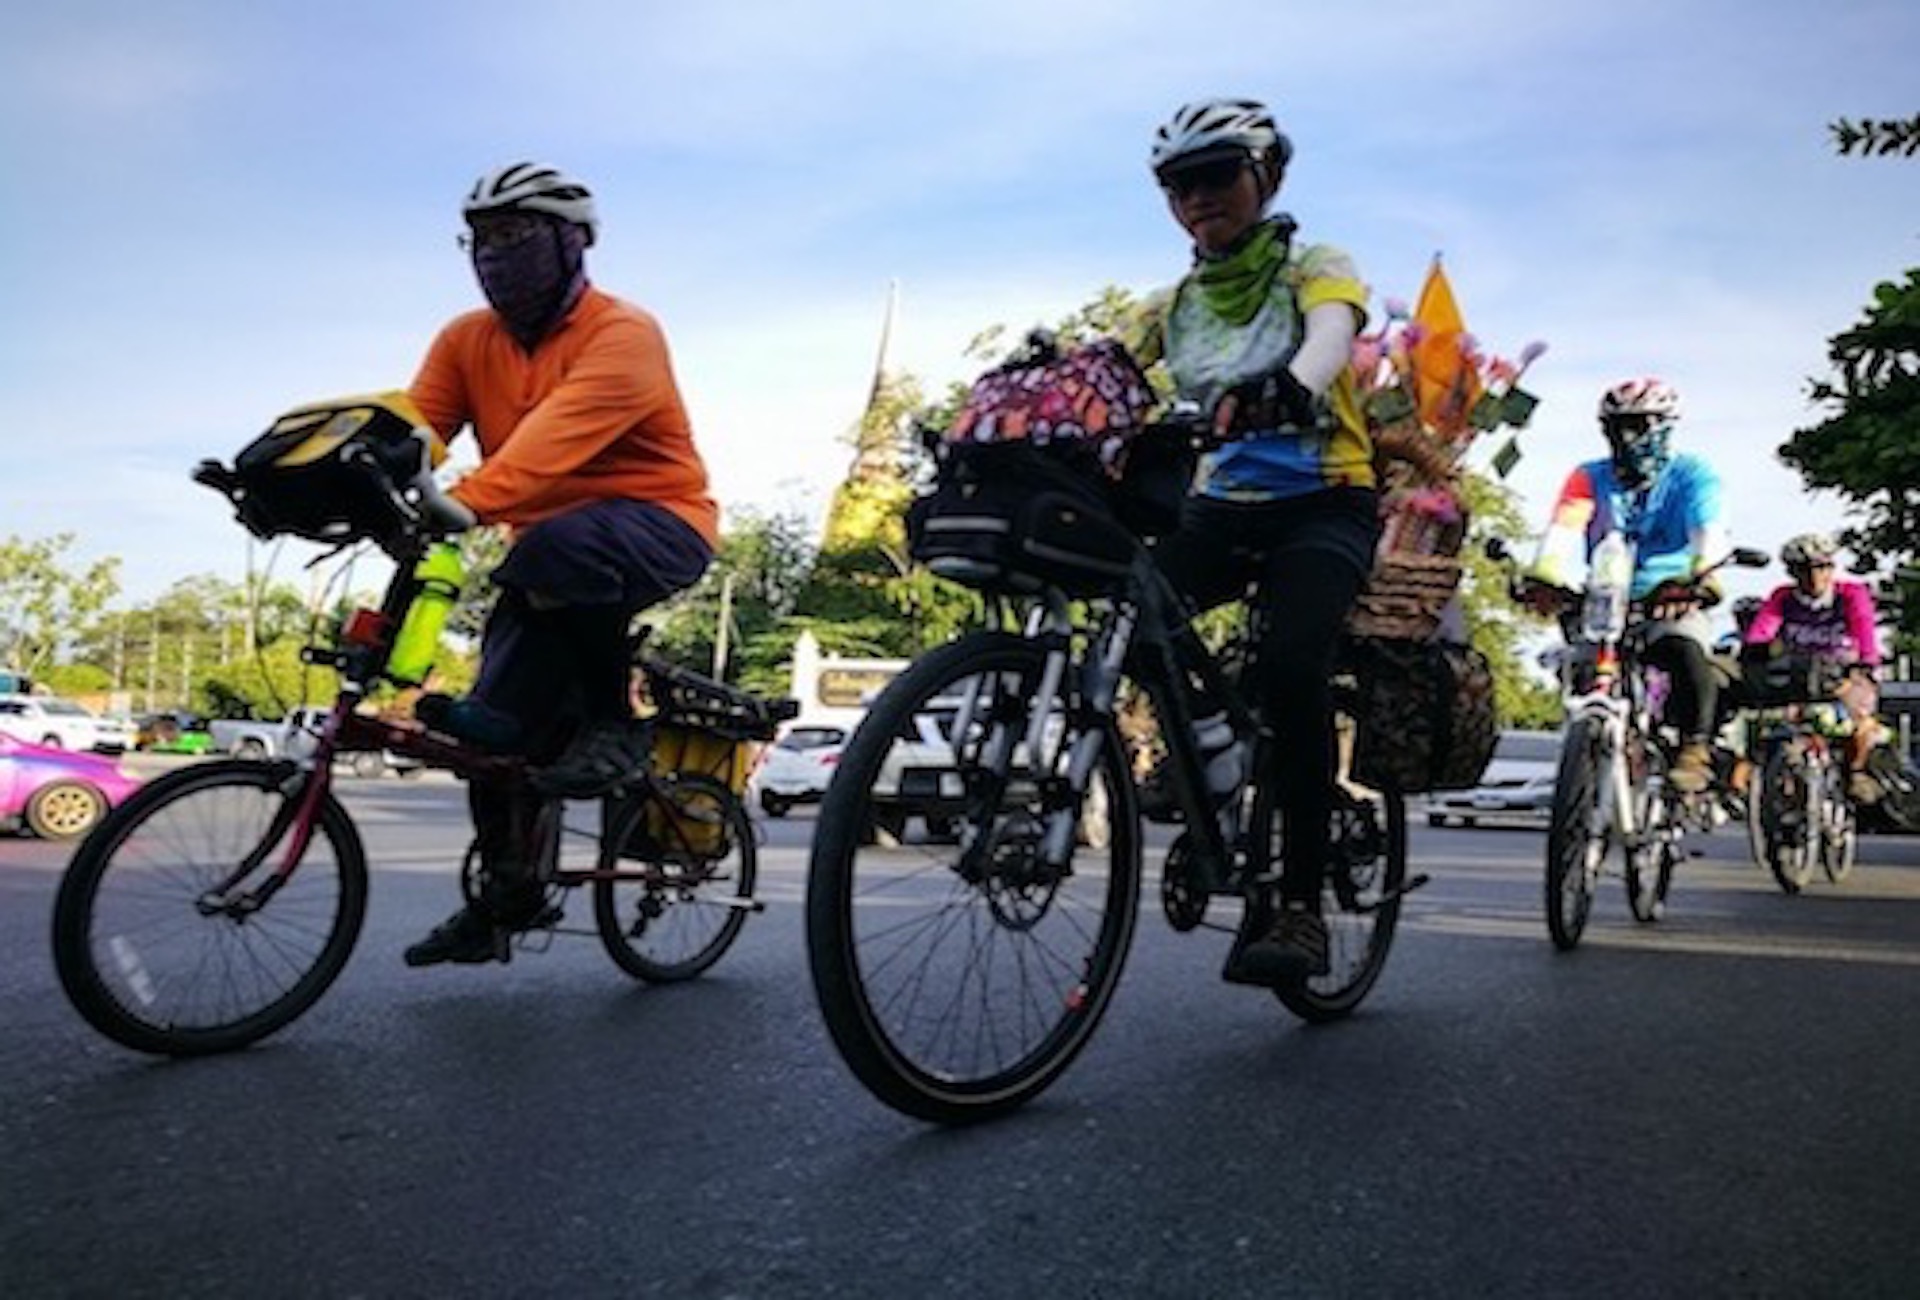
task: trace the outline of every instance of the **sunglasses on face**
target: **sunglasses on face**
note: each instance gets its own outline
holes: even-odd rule
[[[1634,414],[1630,415],[1609,416],[1604,422],[1605,430],[1609,433],[1631,436],[1645,433],[1655,426],[1656,421],[1654,416]]]
[[[458,246],[467,252],[479,248],[507,249],[521,245],[532,239],[547,225],[540,217],[523,216],[488,221],[472,225],[469,231],[457,237]]]
[[[1835,567],[1833,561],[1817,561],[1787,566],[1790,574],[1797,577],[1808,576],[1814,572],[1830,570]]]
[[[1181,200],[1200,192],[1216,193],[1233,187],[1248,164],[1244,158],[1226,158],[1198,164],[1164,174],[1159,178],[1162,189],[1173,199]]]

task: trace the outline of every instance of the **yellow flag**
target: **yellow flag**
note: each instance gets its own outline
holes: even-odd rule
[[[1439,258],[1435,256],[1413,314],[1413,323],[1419,327],[1419,339],[1411,349],[1422,425],[1450,437],[1466,430],[1469,412],[1481,391],[1479,376],[1462,352],[1467,330]]]

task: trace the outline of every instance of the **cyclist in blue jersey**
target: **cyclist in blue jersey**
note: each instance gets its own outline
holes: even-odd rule
[[[1680,417],[1680,397],[1671,386],[1654,377],[1621,381],[1603,393],[1597,412],[1609,455],[1577,465],[1564,483],[1531,575],[1553,586],[1579,587],[1570,577],[1583,569],[1604,538],[1617,531],[1632,545],[1635,561],[1630,593],[1652,620],[1645,660],[1669,673],[1672,685],[1665,712],[1683,739],[1669,779],[1677,790],[1697,793],[1711,784],[1713,772],[1710,736],[1715,727],[1721,673],[1709,657],[1714,638],[1703,610],[1721,599],[1717,581],[1708,578],[1701,598],[1667,599],[1668,584],[1685,584],[1729,549],[1720,477],[1702,457],[1671,450],[1672,433]]]

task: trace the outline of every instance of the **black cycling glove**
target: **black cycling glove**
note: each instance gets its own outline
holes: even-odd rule
[[[1217,434],[1222,435],[1287,427],[1311,429],[1318,425],[1322,404],[1285,366],[1276,371],[1236,385],[1221,397],[1214,410],[1214,427]]]

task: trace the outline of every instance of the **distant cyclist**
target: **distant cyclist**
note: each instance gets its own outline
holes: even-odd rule
[[[418,713],[429,725],[472,743],[526,754],[542,766],[532,780],[545,793],[587,798],[612,788],[647,756],[647,739],[631,712],[628,627],[633,614],[696,582],[711,561],[719,517],[675,380],[664,335],[653,316],[592,286],[583,259],[598,234],[598,218],[588,188],[553,167],[523,161],[480,176],[462,205],[473,268],[489,306],[457,317],[434,340],[410,394],[431,425],[446,439],[471,425],[482,463],[450,490],[482,522],[509,525],[514,541],[494,580],[501,592],[485,628],[478,681],[468,698],[423,698]],[[498,790],[476,783],[469,790],[485,880],[483,895],[405,953],[409,965],[484,961],[498,955],[502,933],[530,923],[542,904],[514,830],[526,817]]]
[[[1629,593],[1652,621],[1644,659],[1669,674],[1672,684],[1665,715],[1681,734],[1682,745],[1668,778],[1677,791],[1696,792],[1706,789],[1713,777],[1711,744],[1720,687],[1719,673],[1709,657],[1714,638],[1702,608],[1721,599],[1717,582],[1709,577],[1702,600],[1671,595],[1730,549],[1719,476],[1702,457],[1672,451],[1672,433],[1680,418],[1680,395],[1658,378],[1636,378],[1613,385],[1599,399],[1598,417],[1609,455],[1580,464],[1567,476],[1530,575],[1556,587],[1579,587],[1571,575],[1583,569],[1607,534],[1619,531],[1634,548],[1635,566]]]
[[[1863,582],[1838,577],[1835,559],[1838,547],[1831,537],[1809,532],[1792,538],[1782,547],[1781,560],[1793,580],[1776,588],[1763,602],[1743,635],[1749,648],[1766,648],[1774,656],[1794,656],[1826,667],[1842,678],[1835,695],[1847,713],[1851,729],[1847,754],[1849,794],[1858,801],[1873,801],[1880,791],[1865,767],[1881,730],[1874,716],[1879,697],[1875,677],[1880,661],[1875,603],[1871,588]]]
[[[1252,100],[1212,99],[1184,105],[1155,133],[1149,161],[1173,217],[1193,243],[1193,268],[1175,289],[1163,319],[1162,354],[1179,396],[1213,412],[1217,428],[1236,437],[1203,460],[1177,532],[1159,542],[1155,554],[1171,583],[1202,610],[1245,596],[1251,583],[1280,610],[1258,652],[1262,712],[1277,735],[1275,787],[1283,812],[1282,905],[1271,928],[1239,934],[1222,975],[1230,981],[1272,986],[1328,970],[1328,932],[1319,910],[1334,801],[1335,753],[1330,675],[1345,619],[1371,567],[1378,529],[1373,450],[1355,401],[1349,360],[1368,294],[1350,257],[1334,247],[1297,241],[1292,217],[1267,212],[1283,183],[1292,147],[1265,106]]]

